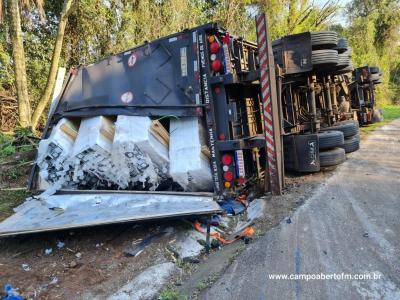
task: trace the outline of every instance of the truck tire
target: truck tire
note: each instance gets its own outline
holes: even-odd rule
[[[380,71],[379,67],[370,67],[369,70],[371,74],[376,74],[380,73]]]
[[[318,32],[311,32],[311,41],[313,49],[329,49],[337,47],[338,41],[337,33],[333,31],[320,31]]]
[[[337,65],[338,63],[338,54],[337,50],[315,50],[313,51],[312,52],[312,64],[315,65],[324,65],[328,64],[333,65]]]
[[[357,121],[351,120],[347,120],[349,121],[344,121],[337,123],[334,125],[330,127],[320,129],[320,131],[325,131],[334,130],[341,131],[343,134],[345,138],[353,136],[358,134],[359,132],[359,125]]]
[[[344,67],[338,66],[337,66],[336,70],[331,73],[334,75],[338,75],[348,73],[353,71],[354,69],[351,63],[351,61],[349,65]]]
[[[348,50],[348,40],[344,38],[339,38],[337,43],[337,47],[335,48],[338,52],[340,54]]]
[[[340,147],[344,145],[344,136],[342,132],[338,131],[325,131],[318,133],[319,145],[319,149],[322,150],[331,149],[336,147]]]
[[[340,147],[343,148],[345,151],[345,153],[350,153],[356,151],[360,148],[360,137],[358,134],[347,138],[344,140],[344,144]]]
[[[371,74],[370,77],[373,81],[377,81],[381,80],[382,77],[381,74],[377,73],[378,74]]]
[[[344,52],[338,55],[338,62],[337,67],[346,67],[350,65],[351,65],[351,59],[347,51]]]
[[[323,167],[329,167],[338,165],[344,162],[346,158],[345,154],[345,150],[341,148],[335,148],[330,150],[320,151],[319,155],[320,161],[320,166]]]

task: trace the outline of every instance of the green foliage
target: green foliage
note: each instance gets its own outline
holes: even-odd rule
[[[2,221],[14,213],[12,209],[22,203],[29,194],[26,190],[16,190],[18,191],[13,190],[9,191],[5,190],[0,190],[0,221]]]
[[[331,19],[339,8],[336,2],[332,1],[327,1],[325,5],[321,7],[309,0],[272,0],[268,1],[263,1],[260,8],[265,11],[268,16],[271,38],[274,39],[287,35],[299,33],[307,31],[316,31],[324,29],[331,23]]]
[[[179,293],[174,289],[164,289],[160,294],[158,298],[160,300],[178,300],[179,298]]]
[[[353,50],[352,60],[355,67],[358,67],[367,65],[380,67],[382,71],[383,83],[377,87],[377,95],[378,103],[382,105],[396,102],[400,97],[400,66],[400,59],[399,55],[400,51],[399,39],[400,31],[400,3],[396,0],[384,0],[380,1],[364,0],[354,0],[347,6],[348,20],[349,24],[346,29],[339,26],[331,27],[343,36],[347,37]]]
[[[37,141],[33,136],[32,130],[25,128],[16,128],[13,135],[9,135],[0,133],[0,158],[5,158],[18,152],[24,152],[33,150],[35,145]]]
[[[11,155],[15,154],[16,150],[15,146],[13,145],[12,144],[12,137],[8,135],[0,133],[0,159],[8,156]]]
[[[11,179],[15,180],[16,179],[21,175],[19,171],[16,169],[12,168],[8,170],[7,173],[8,178]]]
[[[370,132],[383,125],[389,123],[389,122],[394,120],[400,118],[400,105],[387,105],[382,107],[384,120],[383,121],[374,123],[367,126],[363,127],[360,128],[361,132],[365,134]]]
[[[13,145],[9,144],[7,145],[6,145],[2,147],[1,146],[0,153],[0,157],[2,158],[15,154],[16,150],[16,149]]]

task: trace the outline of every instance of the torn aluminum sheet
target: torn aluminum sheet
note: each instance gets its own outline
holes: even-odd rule
[[[127,116],[119,115],[115,125],[115,133],[112,152],[112,160],[119,170],[118,177],[118,181],[134,185],[138,183],[148,190],[155,190],[161,181],[168,176],[169,159],[168,156],[168,147],[155,138],[151,132],[152,121],[149,117],[133,116]]]
[[[52,130],[49,137],[40,141],[38,149],[38,155],[36,163],[39,168],[39,188],[43,190],[55,185],[61,186],[68,181],[70,176],[71,166],[68,160],[71,154],[78,130],[78,125],[63,117]]]
[[[212,178],[209,159],[201,151],[205,138],[205,132],[200,118],[196,117],[186,117],[188,118],[174,119],[170,119],[170,145],[169,149],[170,165],[170,174],[174,180],[180,184],[184,189],[186,191],[213,191]]]
[[[214,201],[211,193],[175,193],[161,192],[121,192],[109,191],[87,192],[65,191],[61,194],[43,197],[39,200],[31,198],[26,201],[15,209],[15,214],[0,223],[0,236],[5,236],[36,232],[49,231],[82,227],[142,220],[194,215],[211,214],[220,212],[219,205]]]
[[[127,183],[118,181],[118,176],[119,171],[113,162],[111,156],[113,139],[115,130],[113,121],[103,116],[97,117],[87,118],[82,120],[74,146],[72,156],[74,168],[72,181],[78,184],[94,187],[101,186],[101,182],[106,182],[106,186],[111,186],[113,183],[118,185],[122,188],[127,188]]]

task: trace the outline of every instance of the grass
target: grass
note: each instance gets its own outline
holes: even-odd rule
[[[0,221],[4,220],[12,214],[13,214],[13,208],[17,206],[22,203],[29,194],[28,191],[24,190],[0,190]]]
[[[381,122],[374,123],[364,127],[364,126],[360,128],[360,131],[364,134],[366,134],[372,131],[381,126],[390,122],[395,119],[400,118],[400,105],[387,105],[387,106],[382,107],[384,120]]]
[[[170,288],[164,290],[159,294],[158,299],[159,300],[176,300],[180,299],[179,293],[174,289]]]

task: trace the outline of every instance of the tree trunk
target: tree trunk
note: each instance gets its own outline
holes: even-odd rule
[[[22,127],[27,127],[31,126],[31,111],[27,83],[26,68],[25,61],[25,57],[21,27],[20,11],[19,10],[18,0],[9,0],[8,3],[8,9],[11,22],[11,30],[10,34],[12,46],[12,53],[14,66],[15,80],[17,94],[19,118],[19,125]]]
[[[50,69],[47,80],[46,86],[44,91],[36,107],[32,117],[32,128],[35,129],[39,122],[41,116],[43,112],[48,104],[50,100],[51,94],[54,88],[55,80],[56,82],[57,71],[61,54],[64,35],[65,30],[67,23],[68,17],[68,13],[71,7],[73,0],[64,0],[63,7],[60,18],[57,35],[53,52]]]

